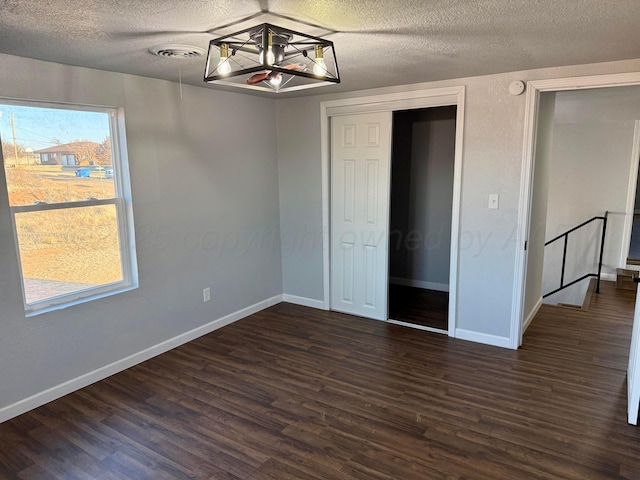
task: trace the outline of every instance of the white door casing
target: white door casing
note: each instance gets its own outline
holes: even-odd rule
[[[450,272],[449,290],[450,296],[448,317],[449,321],[448,335],[452,337],[457,336],[457,303],[460,226],[462,178],[462,166],[464,139],[465,103],[465,86],[451,86],[407,91],[383,93],[378,92],[373,95],[346,98],[321,102],[320,111],[322,177],[323,261],[323,308],[327,310],[331,309],[331,226],[331,175],[330,170],[331,160],[330,119],[339,116],[375,112],[387,112],[391,114],[395,111],[457,105],[456,134],[451,241]]]
[[[331,206],[331,309],[378,320],[387,320],[388,284],[388,254],[392,112],[379,112],[332,117],[331,129]]]

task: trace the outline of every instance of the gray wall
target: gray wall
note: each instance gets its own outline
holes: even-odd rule
[[[509,337],[512,307],[516,246],[515,239],[518,216],[524,123],[525,97],[508,95],[508,85],[512,81],[636,71],[640,70],[640,60],[591,65],[553,68],[394,87],[349,93],[280,100],[278,104],[278,133],[281,217],[284,236],[294,236],[303,232],[316,243],[313,247],[283,249],[283,282],[285,294],[323,300],[323,253],[320,241],[322,237],[322,176],[320,124],[320,101],[457,85],[466,85],[466,94],[463,155],[461,221],[458,288],[458,328],[504,337]],[[488,210],[487,205],[489,193],[500,193],[500,210]]]
[[[18,268],[4,179],[0,178],[0,383],[0,408],[121,359],[252,304],[281,293],[314,299],[323,299],[322,200],[322,168],[320,154],[320,101],[461,84],[467,87],[463,158],[458,313],[458,328],[506,337],[509,333],[516,245],[515,240],[522,152],[524,97],[511,97],[506,91],[510,81],[640,70],[640,60],[586,66],[566,67],[461,79],[334,95],[272,100],[185,86],[183,101],[175,83],[0,55],[0,96],[116,106],[125,107],[136,229],[140,288],[134,291],[26,319],[23,312]],[[500,210],[487,210],[487,194],[500,193]],[[212,302],[202,303],[202,287],[212,288]],[[256,117],[277,119],[254,129]]]
[[[392,160],[392,176],[390,264],[390,277],[429,283],[431,288],[440,288],[448,290],[451,231],[456,123],[456,107],[440,107],[423,110],[394,113],[394,142]]]
[[[640,87],[625,87],[604,92],[596,90],[557,93],[551,161],[549,168],[549,189],[546,234],[548,240],[594,216],[602,215],[607,209],[610,213],[607,228],[603,266],[603,274],[615,274],[615,270],[620,264],[633,142],[635,118],[640,118],[640,104],[633,101],[640,96]],[[572,234],[569,238],[565,282],[570,281],[597,270],[601,225],[598,221]],[[551,291],[559,285],[563,245],[561,240],[545,249],[543,292]],[[563,291],[546,298],[545,303],[566,303],[581,305],[588,285],[586,280]]]
[[[183,100],[175,83],[0,55],[0,96],[124,107],[135,220],[140,289],[51,313],[24,318],[18,267],[5,186],[4,169],[0,169],[0,312],[0,408],[84,374],[248,306],[282,293],[279,228],[278,170],[275,122],[262,122],[261,128],[254,128],[256,118],[275,118],[276,101],[185,86]],[[211,286],[212,302],[202,303],[202,288]]]
[[[540,94],[536,143],[535,162],[533,175],[532,196],[530,218],[531,227],[529,232],[524,310],[524,318],[528,319],[543,296],[542,287],[546,234],[547,212],[548,208],[547,204],[549,189],[549,169],[551,160],[554,124],[556,92],[545,92]]]

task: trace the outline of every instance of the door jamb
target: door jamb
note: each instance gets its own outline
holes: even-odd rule
[[[539,97],[541,92],[560,91],[640,85],[640,72],[600,75],[544,80],[535,80],[527,83],[527,89],[525,109],[523,151],[518,214],[518,221],[516,231],[516,245],[519,246],[516,250],[514,282],[509,348],[516,349],[522,344],[524,312],[524,296],[526,285],[526,267],[527,253],[524,247],[529,234],[533,173],[535,158],[535,142],[536,138]]]
[[[330,117],[334,116],[378,111],[390,111],[415,109],[456,105],[456,128],[451,242],[450,269],[450,290],[448,335],[455,338],[457,325],[459,241],[462,171],[465,107],[465,86],[450,87],[366,96],[321,102],[321,141],[322,187],[323,249],[323,268],[324,310],[330,310],[330,178]]]

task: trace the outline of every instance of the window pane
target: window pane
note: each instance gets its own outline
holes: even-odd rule
[[[13,217],[24,291],[27,316],[42,313],[74,303],[90,300],[99,295],[111,295],[137,287],[137,272],[133,242],[129,235],[133,231],[126,157],[118,156],[126,147],[123,142],[115,142],[119,147],[112,149],[111,139],[118,136],[123,112],[115,108],[52,104],[16,100],[0,99],[0,137],[7,189]]]
[[[10,202],[12,206],[33,204],[39,202],[54,203],[85,200],[89,198],[115,198],[114,165],[111,146],[109,117],[107,113],[65,109],[2,105],[0,109],[0,134]]]
[[[26,300],[27,304],[65,294],[77,292],[90,288],[123,280],[117,222],[117,211],[115,205],[91,206],[90,207],[66,208],[45,211],[16,213],[15,217]]]

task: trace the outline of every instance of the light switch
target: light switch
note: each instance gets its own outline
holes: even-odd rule
[[[499,194],[489,194],[488,208],[491,209],[499,209]]]

